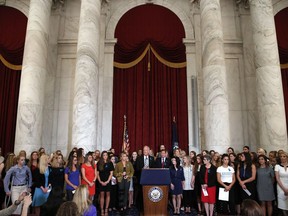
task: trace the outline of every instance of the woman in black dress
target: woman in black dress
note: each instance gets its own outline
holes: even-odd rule
[[[170,169],[171,184],[170,186],[172,195],[172,199],[174,210],[174,214],[179,215],[180,215],[181,200],[182,198],[184,182],[185,180],[183,168],[180,165],[180,159],[177,157],[172,157],[171,161],[172,165]]]
[[[108,153],[107,151],[103,151],[101,155],[101,157],[98,163],[97,164],[98,177],[99,185],[100,197],[100,201],[101,215],[106,215],[108,216],[108,209],[110,201],[111,182],[110,184],[110,182],[113,175],[114,166],[113,165],[109,160]],[[104,202],[105,204],[105,213],[104,210]],[[106,196],[106,201],[105,198],[105,194]]]

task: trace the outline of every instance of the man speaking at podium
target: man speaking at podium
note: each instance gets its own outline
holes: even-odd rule
[[[135,173],[138,180],[138,183],[140,182],[142,169],[145,169],[152,168],[155,166],[154,161],[154,157],[153,157],[149,155],[150,149],[148,146],[144,146],[143,149],[143,155],[139,156],[136,161],[136,173]],[[143,211],[143,194],[142,187],[140,184],[138,185],[139,189],[139,193],[136,204],[138,208],[139,211]]]

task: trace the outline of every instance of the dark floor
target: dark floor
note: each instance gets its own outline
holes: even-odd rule
[[[132,207],[134,208],[128,209],[124,212],[122,214],[118,211],[113,211],[109,212],[109,216],[123,216],[121,215],[126,216],[138,216],[140,215],[136,207]],[[182,210],[180,214],[182,216],[187,215],[192,216],[196,216],[197,214],[197,213],[194,209],[191,214],[185,214],[184,210],[183,212]],[[173,212],[172,209],[168,212],[170,212],[170,216],[173,216]],[[97,215],[101,215],[99,211]]]

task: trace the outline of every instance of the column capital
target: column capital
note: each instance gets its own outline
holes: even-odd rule
[[[65,1],[66,0],[52,0],[52,5],[51,9],[54,10],[59,10],[60,8],[60,10],[64,7]]]
[[[6,0],[0,0],[0,5],[1,5],[5,6],[6,4]]]
[[[236,5],[239,7],[242,5],[245,9],[249,9],[250,5],[249,4],[249,0],[234,0],[236,1]]]
[[[202,0],[190,0],[190,3],[194,5],[199,9],[200,7],[200,1]]]

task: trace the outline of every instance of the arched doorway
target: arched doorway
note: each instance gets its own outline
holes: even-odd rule
[[[184,27],[178,17],[171,11],[161,6],[155,5],[143,5],[134,8],[125,13],[119,21],[115,31],[115,37],[118,41],[115,47],[114,63],[113,100],[112,146],[120,152],[123,139],[123,116],[127,115],[127,122],[128,126],[131,151],[141,149],[144,145],[148,145],[156,152],[159,145],[164,144],[168,150],[172,148],[171,140],[172,134],[171,129],[173,116],[176,117],[179,139],[179,146],[186,151],[188,148],[188,116],[187,91],[186,57],[184,41],[185,35]]]

